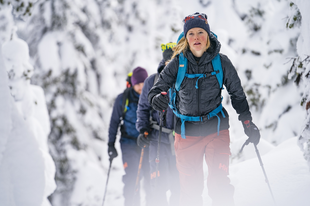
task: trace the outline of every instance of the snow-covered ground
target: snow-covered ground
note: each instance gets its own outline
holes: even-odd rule
[[[275,146],[265,139],[262,133],[262,137],[257,147],[262,160],[265,171],[277,206],[291,206],[295,205],[302,206],[309,206],[307,195],[310,190],[310,171],[302,151],[298,145],[298,137],[292,137]],[[239,154],[241,148],[247,138],[243,133],[241,124],[237,120],[237,116],[232,107],[226,106],[230,116],[230,130],[237,131],[231,134],[232,140],[230,147],[232,152],[231,159],[230,174],[231,182],[235,188],[235,202],[236,206],[275,206],[274,202],[267,183],[253,144],[250,144],[244,147],[243,152]],[[207,188],[205,188],[204,195],[206,205],[211,204],[211,201],[207,194]],[[291,119],[283,119],[282,124],[289,128]],[[272,114],[274,110],[271,108],[264,112]],[[207,168],[205,168],[205,176],[207,176]],[[296,118],[296,121],[302,122]]]
[[[292,137],[275,148],[263,140],[257,147],[260,153],[264,168],[275,200],[278,206],[309,206],[310,176],[309,169],[301,151],[297,144],[297,137]],[[231,183],[235,188],[235,206],[275,206],[272,196],[267,183],[265,181],[265,177],[261,166],[252,143],[244,148],[242,155],[249,159],[231,165],[230,172]],[[120,155],[114,160],[110,176],[105,205],[108,206],[123,206],[122,190],[123,185],[120,178],[123,173],[121,159]],[[204,201],[204,206],[211,205],[211,200],[207,194],[206,186],[203,193]],[[141,204],[143,206],[144,202],[142,197]],[[207,169],[205,173],[207,176]]]
[[[308,197],[310,189],[310,176],[309,169],[301,151],[297,144],[297,138],[295,137],[286,141],[274,148],[264,155],[262,155],[262,161],[277,205],[282,206],[309,206],[309,201]],[[272,197],[266,182],[265,181],[265,177],[258,160],[256,157],[234,165],[230,168],[232,184],[235,186],[236,191],[235,196],[236,206],[272,206],[274,205]],[[256,156],[255,150],[253,145],[249,145],[244,152],[250,152],[249,149]],[[259,146],[257,150],[261,150]]]

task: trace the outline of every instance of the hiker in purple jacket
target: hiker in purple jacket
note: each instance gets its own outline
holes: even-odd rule
[[[174,152],[174,138],[173,134],[174,122],[174,115],[170,107],[165,114],[163,120],[162,135],[161,135],[159,163],[158,168],[158,175],[156,175],[156,162],[158,146],[160,117],[159,112],[153,110],[147,98],[149,92],[158,78],[159,74],[170,60],[173,53],[172,49],[175,45],[175,43],[161,44],[161,46],[163,53],[163,58],[158,67],[157,73],[153,74],[146,79],[144,85],[139,101],[137,113],[137,117],[136,128],[140,133],[137,144],[141,147],[149,147],[149,159],[151,182],[152,206],[179,206],[179,177],[176,165],[176,160]],[[170,201],[168,205],[166,193],[169,189],[171,193]],[[145,136],[146,131],[149,135]]]

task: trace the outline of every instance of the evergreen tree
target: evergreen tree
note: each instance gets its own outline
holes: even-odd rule
[[[0,202],[6,205],[33,205],[50,206],[47,197],[55,190],[56,186],[54,179],[55,171],[54,163],[48,152],[47,141],[47,137],[50,131],[49,119],[47,112],[44,94],[42,88],[29,84],[33,73],[33,67],[29,62],[29,50],[26,42],[17,37],[15,23],[13,19],[21,14],[15,13],[14,17],[12,14],[12,9],[16,11],[16,8],[9,4],[1,2],[0,7],[0,27],[1,31],[0,44],[1,48],[0,53],[0,69],[2,73],[2,101],[7,108],[2,108],[3,114],[1,121],[6,129],[1,129],[2,138],[1,143],[0,166],[1,170],[0,174],[1,190],[7,191],[1,195]],[[6,96],[7,90],[10,90],[10,97]],[[14,2],[13,6],[20,6]],[[19,1],[23,6],[24,1]],[[24,15],[26,11],[21,11]]]
[[[31,11],[33,7],[33,4],[38,1],[36,0],[1,0],[0,3],[1,8],[3,8],[6,6],[12,5],[15,16],[23,18],[27,18],[27,17],[31,16]]]
[[[100,31],[102,22],[100,16],[100,12],[97,1],[82,1],[53,0],[37,3],[26,29],[21,32],[30,45],[30,52],[36,67],[32,83],[43,86],[45,92],[51,124],[51,132],[49,136],[50,151],[57,168],[56,174],[57,190],[49,197],[53,205],[67,205],[82,204],[86,202],[96,204],[101,202],[102,190],[98,190],[93,182],[84,185],[80,188],[75,188],[81,181],[85,181],[85,171],[94,171],[98,181],[103,182],[103,175],[101,171],[101,158],[102,152],[100,148],[104,144],[105,136],[104,112],[107,108],[107,104],[104,99],[101,87],[104,66],[98,60],[97,46],[101,44]],[[85,194],[85,199],[76,200],[74,195],[78,190]]]
[[[51,124],[51,132],[49,136],[50,150],[56,165],[57,170],[56,174],[57,190],[50,198],[54,206],[61,205],[83,204],[91,201],[97,204],[102,200],[103,188],[101,184],[105,181],[97,178],[104,178],[100,172],[101,165],[107,162],[106,149],[107,128],[109,124],[111,107],[116,96],[116,91],[121,92],[125,87],[125,80],[128,72],[132,71],[137,66],[142,66],[155,72],[161,57],[159,33],[153,34],[154,26],[160,27],[156,21],[157,15],[149,15],[154,7],[160,7],[161,3],[156,1],[141,2],[136,0],[124,1],[99,1],[95,0],[87,1],[53,0],[38,2],[35,7],[25,29],[19,32],[26,39],[30,46],[30,53],[35,64],[35,69],[32,82],[43,87],[46,95]],[[91,163],[98,171],[96,183],[90,181],[84,188],[77,188],[79,184],[85,177],[80,174],[88,168],[81,165],[82,161]],[[174,34],[180,31],[172,21],[163,26],[162,30],[175,30]],[[173,5],[175,1],[168,1],[164,10],[159,9],[159,13],[168,11]],[[78,191],[86,194],[84,198],[77,200],[75,198]],[[76,159],[83,154],[87,154],[80,160]],[[170,13],[172,17],[176,11],[171,9]],[[92,158],[95,154],[99,159]],[[159,17],[163,19],[168,15]],[[176,39],[176,35],[170,39]]]

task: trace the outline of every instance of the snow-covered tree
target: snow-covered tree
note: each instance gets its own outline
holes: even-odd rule
[[[25,27],[23,22],[19,23],[19,35],[25,39],[30,44],[30,51],[35,67],[32,83],[42,86],[45,92],[51,123],[51,132],[49,136],[50,150],[56,165],[57,170],[56,175],[57,189],[50,199],[54,205],[68,205],[92,203],[97,204],[102,201],[104,176],[105,172],[101,167],[107,162],[106,151],[107,128],[110,120],[111,106],[116,96],[115,91],[121,92],[125,87],[125,80],[127,73],[131,71],[137,66],[142,66],[151,71],[155,72],[161,57],[160,43],[176,39],[180,29],[174,24],[175,18],[163,25],[162,23],[166,16],[162,12],[170,12],[172,17],[177,11],[169,8],[173,7],[174,1],[168,1],[166,8],[161,9],[157,1],[98,1],[94,0],[86,1],[53,0],[38,2],[34,7],[32,14]],[[170,37],[157,37],[160,32],[154,33],[154,25],[167,32]],[[151,12],[154,7],[159,7],[158,12],[162,21],[156,22],[157,16]],[[89,182],[89,174],[95,178]],[[171,34],[171,30],[176,30]]]
[[[290,6],[289,1],[285,0],[244,1],[240,0],[235,0],[236,8],[248,29],[248,36],[244,41],[243,46],[239,52],[240,57],[236,65],[251,107],[255,119],[259,120],[258,125],[262,133],[262,137],[276,145],[289,138],[298,134],[299,128],[299,124],[287,124],[291,121],[302,114],[302,110],[299,106],[300,93],[294,85],[293,80],[289,79],[287,75],[290,70],[290,64],[288,63],[290,58],[296,56],[296,43],[299,32],[298,28],[289,30],[286,28],[287,18],[287,14],[290,10]],[[283,98],[288,91],[292,97],[289,98]]]
[[[304,152],[304,156],[308,163],[310,168],[310,91],[310,42],[309,37],[310,31],[309,24],[310,20],[310,16],[306,9],[310,7],[310,2],[297,0],[293,0],[290,4],[291,8],[290,17],[287,23],[287,27],[291,29],[296,27],[300,27],[301,31],[300,35],[298,38],[297,44],[296,46],[298,54],[292,59],[292,63],[290,73],[290,77],[296,82],[297,86],[301,87],[303,94],[300,103],[303,108],[305,108],[306,112],[304,122],[302,125],[302,129],[299,135],[298,143]]]
[[[13,13],[14,13],[16,17],[25,18],[31,16],[31,13],[34,3],[38,1],[39,0],[1,0],[0,2],[1,8],[3,8],[11,5],[13,8]]]
[[[51,132],[49,136],[50,151],[56,164],[56,177],[57,189],[50,198],[53,205],[72,205],[97,204],[101,202],[103,191],[102,185],[104,172],[101,168],[101,158],[105,136],[104,112],[107,108],[108,101],[104,101],[103,93],[101,89],[104,65],[100,63],[97,49],[101,43],[100,32],[102,21],[97,1],[80,1],[54,0],[41,2],[35,5],[33,14],[30,18],[26,29],[21,32],[30,45],[30,52],[36,68],[34,73],[33,83],[42,86],[45,92],[51,124]]]
[[[1,192],[0,199],[1,204],[8,206],[18,205],[35,206],[51,206],[47,198],[55,189],[56,185],[54,180],[55,170],[54,162],[48,152],[47,137],[50,131],[49,120],[44,95],[42,88],[30,84],[30,79],[33,73],[33,68],[29,61],[29,51],[27,43],[17,37],[15,33],[16,29],[13,19],[12,13],[12,7],[9,5],[1,5],[0,15],[1,33],[0,45],[1,45],[0,59],[1,85],[1,116],[0,120],[1,124],[0,159],[0,188]]]

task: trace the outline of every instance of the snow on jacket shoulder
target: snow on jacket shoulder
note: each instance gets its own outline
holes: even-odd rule
[[[197,78],[193,79],[185,77],[181,85],[180,90],[177,94],[176,99],[176,106],[181,114],[191,116],[204,116],[213,110],[221,104],[221,91],[216,76],[211,76],[209,77],[198,79],[198,89],[195,88]],[[251,119],[251,114],[249,111],[249,107],[238,75],[234,67],[226,55],[220,54],[224,78],[223,83],[231,97],[233,107],[239,115],[239,120]],[[212,34],[210,38],[211,46],[202,56],[197,63],[190,50],[186,51],[185,56],[188,60],[187,74],[200,74],[213,72],[212,60],[219,52],[220,48],[220,44],[216,38]],[[167,91],[175,83],[178,71],[179,63],[178,55],[167,65],[161,73],[157,82],[150,91],[148,97],[148,101],[151,102],[153,97],[162,91]],[[205,122],[185,122],[186,135],[204,135],[217,132],[217,117],[214,117]],[[228,118],[228,114],[224,108],[224,113],[227,118],[225,118],[220,114],[221,121],[220,130],[229,129]],[[180,133],[180,119],[177,119],[176,128],[176,132]]]

